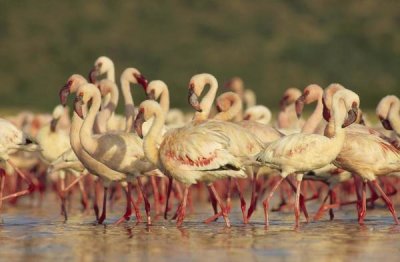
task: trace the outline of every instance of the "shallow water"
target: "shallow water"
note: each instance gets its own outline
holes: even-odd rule
[[[93,214],[82,215],[77,209],[71,209],[69,222],[64,223],[59,213],[58,201],[53,200],[35,208],[25,202],[16,207],[6,207],[2,212],[0,228],[0,260],[9,261],[48,260],[111,261],[264,261],[343,261],[360,261],[371,260],[400,261],[400,226],[394,226],[390,214],[382,207],[367,211],[366,226],[357,225],[355,206],[336,211],[335,221],[328,221],[326,217],[317,222],[303,223],[298,231],[293,229],[294,216],[292,212],[270,212],[271,226],[265,230],[262,209],[257,210],[249,225],[243,225],[241,221],[241,213],[235,210],[231,215],[232,228],[225,228],[223,220],[206,225],[201,221],[211,215],[211,207],[202,205],[197,212],[189,215],[181,228],[176,228],[174,222],[161,219],[155,219],[152,226],[148,227],[143,223],[137,224],[133,221],[117,226],[111,225],[122,214],[123,202],[110,214],[105,225],[95,225]],[[311,213],[316,205],[310,204]]]

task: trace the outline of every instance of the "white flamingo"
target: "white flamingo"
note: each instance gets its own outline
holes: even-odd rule
[[[303,173],[312,170],[323,167],[332,162],[337,156],[342,148],[345,138],[345,133],[343,128],[354,122],[356,118],[359,101],[359,96],[348,90],[343,90],[336,93],[333,99],[332,107],[334,123],[334,136],[330,138],[321,135],[313,134],[295,134],[289,135],[267,145],[265,149],[260,152],[256,159],[263,165],[266,165],[281,171],[281,178],[273,188],[264,202],[265,220],[266,225],[269,225],[268,212],[269,202],[272,197],[274,192],[285,177],[291,174],[296,174],[297,186],[295,205],[296,228],[299,226],[299,219],[300,211],[299,207],[300,189]],[[349,111],[349,117],[345,120],[346,114],[344,107]]]

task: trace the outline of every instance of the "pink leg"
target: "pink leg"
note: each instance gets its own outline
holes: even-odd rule
[[[103,204],[102,214],[101,215],[98,221],[99,224],[102,224],[106,218],[106,207],[107,197],[108,187],[104,187]]]
[[[330,195],[330,203],[332,206],[335,202],[336,204],[336,194],[334,190],[332,188],[330,191],[329,197]],[[330,216],[330,220],[333,220],[334,218],[334,213],[332,208],[330,208],[329,211]]]
[[[61,213],[64,217],[64,221],[67,221],[68,219],[67,211],[66,207],[65,186],[65,178],[60,178],[60,191],[59,193],[61,201]]]
[[[380,186],[378,182],[375,180],[373,180],[372,183],[378,190],[380,192],[381,196],[382,200],[383,199],[392,215],[396,225],[400,224],[395,210],[392,202]]]
[[[255,173],[253,174],[252,189],[251,200],[249,208],[247,214],[247,223],[253,213],[256,207],[258,198],[257,183],[257,173]]]
[[[330,195],[331,189],[329,189],[329,190],[321,205],[316,214],[314,217],[314,219],[315,221],[319,219],[320,219],[323,214],[325,210],[325,204],[327,200]]]
[[[301,184],[301,180],[297,180],[296,183],[297,190],[296,191],[295,208],[295,228],[297,228],[299,227],[300,209],[300,200]]]
[[[127,202],[125,214],[117,221],[115,222],[116,226],[125,221],[129,221],[130,217],[132,213],[131,203],[132,201],[132,191],[131,193],[132,183],[130,182],[128,182],[126,193],[126,202]]]
[[[366,184],[368,184],[364,181],[363,180],[362,188],[362,192],[360,208],[358,214],[359,219],[359,223],[360,225],[364,224],[364,220],[366,213]]]
[[[304,196],[303,196],[300,191],[299,201],[300,205],[300,210],[304,211],[303,212],[307,222],[309,222],[309,218],[307,210],[305,204]],[[294,192],[297,193],[297,189],[296,187],[291,180],[287,178],[286,181],[288,181],[289,184]]]
[[[269,203],[273,195],[273,194],[285,178],[283,177],[280,178],[280,179],[273,187],[267,198],[263,201],[264,210],[265,220],[265,225],[268,226],[269,226],[269,218],[268,213]]]
[[[241,209],[242,211],[243,221],[246,225],[248,222],[246,214],[246,203],[242,193],[242,191],[239,184],[237,179],[234,179],[235,184],[238,191],[239,196],[241,204]]]
[[[157,183],[156,178],[155,176],[151,176],[150,178],[153,190],[154,202],[154,207],[156,215],[160,214],[161,210],[160,209],[160,203],[159,201],[160,197]]]
[[[79,183],[79,187],[81,194],[81,202],[83,209],[83,211],[87,211],[89,206],[89,202],[87,193],[85,189],[85,186],[82,180],[80,180]]]
[[[209,195],[210,201],[212,205],[213,211],[214,209],[214,215],[218,214],[217,202],[214,195],[209,187],[206,185],[207,188],[209,192]]]
[[[99,183],[100,183],[98,179],[97,181],[95,181],[94,191],[93,204],[93,209],[95,214],[96,220],[97,221],[99,221],[99,208],[98,203],[99,187],[100,186]]]
[[[184,218],[185,218],[186,210],[187,199],[189,191],[189,186],[186,186],[184,192],[182,201],[177,211],[177,222],[176,224],[178,227],[182,225]]]
[[[167,219],[168,218],[169,202],[172,190],[173,182],[173,178],[169,176],[168,177],[168,187],[167,191],[166,202],[164,214],[164,219]]]
[[[231,200],[232,184],[232,178],[230,177],[228,177],[227,186],[227,192],[226,209],[229,214],[231,210]]]
[[[0,167],[0,212],[1,210],[3,201],[2,196],[3,198],[3,193],[5,182],[5,173],[4,169],[1,169]]]
[[[213,185],[214,184],[210,184],[209,186],[216,199],[217,202],[220,207],[222,215],[223,216],[227,227],[231,227],[229,219],[227,215],[227,210],[222,203],[222,202],[218,194]]]
[[[151,225],[150,207],[150,204],[144,190],[143,184],[142,183],[140,177],[137,177],[138,185],[143,197],[145,203],[145,207],[147,219],[147,224],[150,225]]]

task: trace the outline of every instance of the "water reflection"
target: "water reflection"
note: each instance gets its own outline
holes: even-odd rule
[[[62,222],[57,203],[53,203],[44,207],[34,207],[22,204],[18,208],[8,207],[2,216],[3,222],[0,226],[0,253],[3,260],[29,260],[33,259],[50,260],[67,260],[71,259],[85,261],[109,260],[164,261],[223,261],[286,260],[322,261],[396,259],[399,254],[400,227],[392,225],[392,219],[384,209],[369,210],[365,226],[359,226],[354,212],[351,208],[338,211],[334,221],[325,220],[307,223],[302,222],[299,230],[293,230],[293,213],[271,213],[271,226],[265,230],[261,209],[256,213],[252,224],[246,225],[241,224],[241,215],[238,210],[231,215],[232,228],[225,228],[223,220],[207,225],[201,222],[203,217],[210,215],[208,207],[200,208],[200,213],[190,216],[182,227],[176,228],[174,221],[154,220],[152,227],[142,223],[130,222],[117,226],[110,224],[119,218],[123,206],[117,207],[110,215],[106,225],[94,225],[92,214],[82,215],[76,210],[72,210],[70,220],[66,223]]]

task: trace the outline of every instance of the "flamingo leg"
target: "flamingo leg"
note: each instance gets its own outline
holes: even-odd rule
[[[227,213],[230,213],[231,209],[231,202],[232,186],[232,178],[230,177],[228,177],[227,186],[227,194],[226,205],[226,209]]]
[[[305,199],[302,193],[300,191],[299,195],[300,194],[299,198],[300,208],[303,212],[307,222],[309,222],[309,219],[308,212],[305,205]],[[286,179],[286,180],[292,188],[293,192],[297,193],[297,188],[290,179]]]
[[[364,220],[366,213],[366,181],[363,181],[362,185],[362,189],[361,202],[360,207],[358,212],[358,216],[359,224],[364,224]]]
[[[214,215],[217,215],[218,214],[218,210],[217,203],[216,199],[210,188],[207,186],[206,186],[209,192],[210,201],[212,205],[212,207],[214,211]]]
[[[386,194],[383,189],[382,189],[377,181],[378,180],[373,180],[372,183],[375,187],[376,188],[377,188],[381,195],[382,200],[383,199],[392,215],[394,219],[396,225],[397,224],[398,226],[399,222],[399,219],[398,221],[397,215],[392,202]]]
[[[133,183],[129,182],[127,184],[127,189],[125,193],[126,193],[126,202],[127,202],[125,214],[117,221],[115,222],[116,226],[125,221],[129,221],[130,217],[132,213],[132,205],[131,207],[132,199],[132,184]]]
[[[99,187],[99,181],[97,181],[99,180],[95,181],[94,193],[93,202],[93,208],[95,215],[97,221],[99,221],[99,208],[98,203]]]
[[[218,194],[218,193],[212,183],[211,185],[210,183],[209,187],[214,195],[218,204],[220,207],[222,215],[223,216],[227,227],[231,227],[229,219],[227,215],[227,209],[223,204]]]
[[[169,176],[167,176],[168,178],[168,186],[166,200],[164,215],[164,219],[167,219],[168,215],[169,205],[170,196],[172,191],[173,182],[173,178]]]
[[[248,222],[246,214],[246,203],[241,189],[237,179],[234,179],[234,182],[238,192],[241,204],[241,209],[242,211],[243,221],[246,225]]]
[[[154,207],[156,215],[160,214],[160,204],[159,199],[160,201],[160,196],[157,183],[156,178],[155,176],[151,176],[150,178],[153,190],[154,202]]]
[[[68,219],[67,211],[66,207],[65,184],[65,177],[61,178],[60,179],[60,190],[59,194],[61,201],[61,213],[64,217],[64,221],[67,221]]]
[[[99,224],[102,224],[106,218],[106,207],[107,197],[108,187],[104,187],[103,200],[103,206],[102,213],[98,221]]]
[[[263,202],[264,209],[265,221],[265,225],[268,226],[269,226],[269,221],[268,210],[270,201],[273,195],[273,194],[285,178],[286,177],[281,177],[278,181],[273,187],[266,199]]]
[[[296,185],[297,189],[296,191],[295,208],[295,228],[297,228],[299,227],[300,213],[300,203],[301,185],[303,175],[302,174],[298,174],[297,177]]]
[[[257,202],[258,198],[257,183],[257,173],[253,173],[252,187],[252,191],[250,204],[249,208],[247,212],[247,223],[253,213],[256,207]]]
[[[3,200],[2,198],[3,194],[4,187],[5,183],[5,172],[4,170],[0,168],[0,211],[1,211]]]
[[[87,211],[88,209],[89,204],[88,204],[89,202],[87,193],[85,189],[85,186],[82,180],[79,180],[79,187],[81,194],[81,203],[84,211]]]
[[[336,204],[336,194],[334,190],[332,189],[330,189],[330,195],[329,193],[330,199],[330,203],[332,206],[335,202]],[[329,211],[330,216],[330,220],[333,220],[334,219],[334,215],[333,208],[330,208]]]
[[[145,203],[145,207],[147,219],[147,224],[150,225],[151,225],[150,207],[150,203],[149,202],[146,194],[145,193],[143,185],[141,181],[140,177],[137,177],[138,185],[143,197]]]
[[[183,197],[180,205],[177,211],[177,224],[176,222],[177,227],[181,226],[185,217],[186,211],[186,207],[189,190],[189,186],[186,186],[184,190]]]
[[[315,215],[313,219],[316,221],[317,220],[322,216],[325,210],[325,204],[327,200],[330,195],[331,190],[330,188],[327,194],[323,200],[323,201],[320,207]]]

